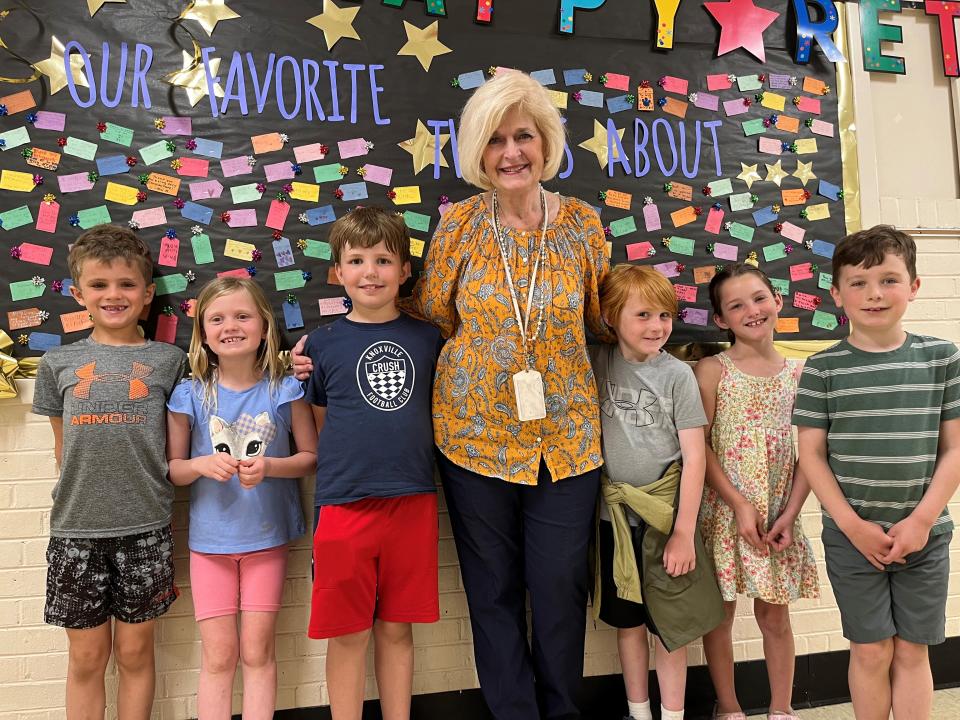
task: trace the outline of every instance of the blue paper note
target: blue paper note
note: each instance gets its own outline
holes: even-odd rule
[[[343,192],[342,201],[348,201],[359,200],[368,198],[366,183],[361,181],[361,182],[343,184],[338,187]]]
[[[61,345],[61,338],[59,335],[40,332],[33,332],[29,334],[28,345],[30,350],[44,351]]]
[[[586,69],[581,68],[579,69],[568,69],[563,71],[564,83],[568,86],[582,85],[587,83],[584,77]]]
[[[778,214],[774,212],[772,206],[766,206],[768,207],[761,208],[753,212],[753,216],[755,223],[758,227],[778,220]]]
[[[545,69],[531,72],[530,75],[533,79],[537,80],[541,85],[548,86],[556,84],[556,77],[553,69]]]
[[[284,236],[272,243],[275,256],[278,268],[287,267],[295,264],[295,260],[290,243],[289,239]]]
[[[612,114],[614,113],[632,109],[633,105],[629,99],[628,95],[621,95],[607,99],[606,104],[608,112]]]
[[[485,76],[483,70],[476,70],[476,71],[461,73],[458,77],[458,84],[461,89],[466,90],[474,89],[484,84],[485,80]]]
[[[828,258],[832,258],[835,250],[835,245],[826,241],[817,239],[812,242],[812,252],[817,255]]]
[[[331,204],[330,205],[313,208],[306,211],[307,221],[310,226],[330,223],[336,220],[335,212]]]
[[[97,171],[101,176],[106,176],[127,173],[130,168],[126,162],[126,156],[122,155],[113,155],[96,159]]]
[[[819,179],[818,194],[827,198],[835,201],[840,199],[839,194],[841,188],[838,186],[821,179]]]
[[[213,141],[200,138],[193,138],[196,145],[195,149],[189,152],[203,156],[217,159],[221,159],[222,155],[223,143],[218,141]]]
[[[73,280],[70,278],[66,278],[62,280],[61,295],[68,297],[72,296],[71,295],[70,289],[73,285]]]
[[[286,329],[290,330],[304,327],[304,322],[300,305],[298,301],[293,302],[285,301],[282,304]]]
[[[603,93],[595,91],[584,90],[579,92],[580,98],[578,102],[584,106],[602,108],[604,104],[604,98]]]
[[[205,225],[211,222],[213,213],[212,209],[191,201],[187,201],[181,211],[182,217]]]

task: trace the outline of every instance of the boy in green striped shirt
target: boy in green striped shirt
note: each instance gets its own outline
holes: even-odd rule
[[[842,238],[834,253],[832,297],[850,320],[850,337],[808,359],[799,384],[793,420],[799,427],[799,463],[823,509],[823,539],[827,569],[841,615],[844,636],[850,641],[849,687],[857,720],[887,720],[892,709],[895,718],[929,718],[933,688],[927,646],[943,642],[952,522],[945,508],[960,483],[960,353],[952,342],[905,332],[900,320],[921,286],[916,274],[916,246],[911,237],[888,226],[877,226]]]

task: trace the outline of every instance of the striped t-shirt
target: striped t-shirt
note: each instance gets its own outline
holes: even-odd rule
[[[900,349],[884,352],[868,352],[857,349],[845,340],[808,358],[799,383],[793,417],[794,424],[827,429],[828,462],[845,497],[858,515],[887,529],[907,517],[918,504],[931,480],[937,459],[940,423],[960,416],[960,352],[951,341],[909,334]],[[936,535],[953,530],[953,524],[945,507],[930,532]],[[840,530],[824,510],[824,526]]]

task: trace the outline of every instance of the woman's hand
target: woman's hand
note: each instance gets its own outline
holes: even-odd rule
[[[696,564],[693,536],[681,531],[675,530],[672,534],[665,547],[663,557],[664,568],[670,577],[677,577],[693,570]]]
[[[241,486],[245,489],[250,489],[261,483],[267,473],[267,459],[263,457],[256,457],[250,459],[239,461],[238,475]]]
[[[313,370],[313,366],[311,358],[303,353],[306,342],[307,336],[303,335],[298,341],[291,351],[291,357],[294,377],[298,380],[305,381],[309,379]]]
[[[748,501],[745,500],[734,507],[734,512],[738,535],[753,548],[759,551],[766,552],[766,547],[764,543],[764,537],[766,533],[765,523],[758,510]]]
[[[222,482],[228,482],[232,476],[238,472],[239,462],[230,455],[222,452],[194,458],[190,460],[192,471],[203,477],[207,477]]]

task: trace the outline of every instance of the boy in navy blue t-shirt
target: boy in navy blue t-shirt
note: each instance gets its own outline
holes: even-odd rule
[[[319,434],[316,490],[317,524],[314,540],[314,578],[309,637],[328,638],[326,676],[331,708],[336,716],[359,717],[363,703],[366,648],[372,631],[375,640],[380,701],[385,717],[408,716],[413,674],[412,622],[435,622],[439,616],[437,568],[438,529],[436,492],[433,477],[433,438],[430,407],[434,366],[441,339],[437,328],[399,313],[395,303],[400,285],[410,276],[409,236],[403,218],[378,208],[356,208],[333,224],[329,239],[337,275],[353,304],[348,315],[309,334],[304,352],[314,363],[305,398],[312,404]]]

